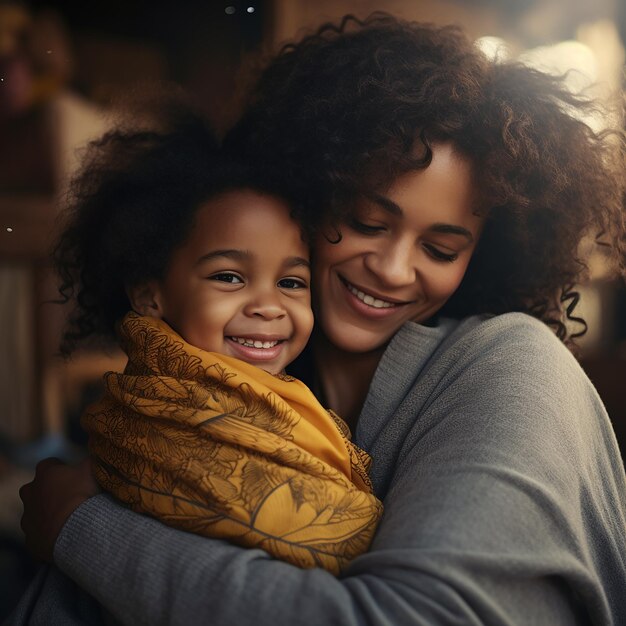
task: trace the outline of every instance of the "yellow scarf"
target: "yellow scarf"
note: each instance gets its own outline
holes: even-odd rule
[[[129,313],[120,324],[120,342],[129,359],[124,373],[109,372],[104,376],[105,393],[102,399],[88,408],[81,421],[87,431],[97,479],[101,486],[136,511],[152,515],[167,524],[209,537],[224,538],[244,546],[262,548],[276,557],[302,567],[321,566],[336,574],[353,558],[368,549],[383,505],[373,496],[367,472],[369,456],[350,442],[348,428],[337,416],[324,409],[302,382],[287,376],[274,376],[241,360],[193,348],[162,321]]]

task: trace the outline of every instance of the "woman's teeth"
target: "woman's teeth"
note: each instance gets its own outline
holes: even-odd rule
[[[360,300],[366,304],[375,308],[390,308],[396,306],[394,303],[389,302],[378,299],[357,289],[353,285],[347,284],[348,290]]]
[[[232,340],[238,343],[243,346],[249,347],[268,349],[276,346],[279,342],[278,340],[274,341],[263,341],[237,337],[231,337]]]

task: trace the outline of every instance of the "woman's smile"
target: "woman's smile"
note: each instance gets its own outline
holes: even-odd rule
[[[424,322],[433,316],[458,288],[480,235],[483,219],[474,213],[474,198],[470,162],[447,144],[434,144],[431,164],[424,169],[409,172],[393,182],[387,190],[370,198],[361,198],[344,224],[340,224],[340,240],[318,235],[315,248],[314,269],[317,320],[326,337],[337,346],[348,352],[368,352],[384,346],[406,321]]]
[[[395,315],[412,302],[400,301],[356,285],[348,281],[338,273],[338,279],[345,288],[347,302],[355,309],[357,313],[378,318]]]

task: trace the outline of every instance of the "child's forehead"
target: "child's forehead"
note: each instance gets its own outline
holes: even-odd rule
[[[241,188],[228,188],[213,194],[202,202],[199,208],[211,213],[215,219],[227,218],[235,212],[241,214],[247,212],[255,214],[262,210],[267,211],[273,211],[280,214],[292,212],[289,203],[285,198],[277,194],[249,188],[243,187]]]
[[[243,248],[259,247],[261,243],[270,243],[277,252],[286,250],[289,254],[308,255],[308,246],[303,230],[298,222],[293,219],[291,207],[287,201],[278,195],[247,188],[225,190],[206,199],[199,205],[194,226],[190,239],[196,241],[199,245],[228,243],[234,247]]]

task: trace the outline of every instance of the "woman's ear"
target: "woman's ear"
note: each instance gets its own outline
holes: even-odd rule
[[[150,281],[147,283],[130,287],[126,287],[126,292],[133,310],[140,315],[162,319],[163,317],[160,294],[160,289],[157,281]]]

